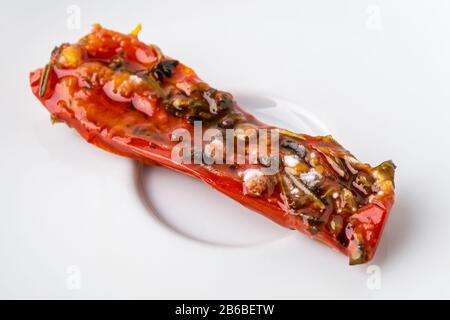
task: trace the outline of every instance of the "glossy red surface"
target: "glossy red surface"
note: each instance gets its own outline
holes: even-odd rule
[[[54,118],[62,121],[79,132],[86,141],[110,152],[138,160],[148,164],[158,164],[194,176],[249,208],[288,228],[298,230],[350,256],[350,264],[365,263],[374,256],[387,217],[394,200],[393,179],[393,164],[387,162],[375,168],[359,162],[349,165],[347,160],[355,158],[330,137],[313,137],[306,135],[295,135],[282,131],[282,138],[293,140],[316,156],[315,168],[320,169],[323,177],[320,188],[320,198],[326,206],[320,209],[313,203],[307,203],[295,213],[286,204],[280,182],[275,184],[273,193],[258,197],[246,195],[240,173],[252,165],[231,166],[224,164],[216,164],[208,166],[173,162],[171,152],[176,143],[170,139],[174,129],[183,128],[192,133],[194,126],[183,117],[175,116],[168,111],[166,102],[167,96],[181,93],[190,97],[200,87],[210,88],[188,67],[178,62],[170,77],[161,81],[156,87],[141,79],[140,72],[150,70],[160,62],[170,58],[160,56],[157,47],[140,42],[135,34],[127,35],[107,30],[97,25],[90,34],[81,39],[77,44],[60,46],[53,54],[44,94],[40,96],[42,69],[30,73],[30,84],[33,92]],[[328,191],[349,189],[356,206],[353,212],[339,211]],[[356,174],[365,176],[377,189],[370,194],[351,185]],[[230,109],[243,115],[240,124],[249,124],[257,128],[269,127],[246,113],[236,104]],[[312,232],[311,223],[304,219],[312,214],[319,217],[320,226]],[[329,228],[337,223],[342,224],[343,230],[333,233]],[[118,68],[112,67],[118,60],[127,67]],[[210,126],[216,126],[217,122],[211,122]],[[342,169],[339,164],[348,164]]]

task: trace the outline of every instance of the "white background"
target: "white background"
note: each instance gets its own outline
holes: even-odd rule
[[[355,1],[129,1],[20,1],[2,2],[0,14],[2,52],[0,86],[1,117],[0,136],[0,298],[412,298],[450,298],[450,207],[449,203],[450,37],[450,1]],[[302,235],[277,227],[263,218],[246,211],[198,182],[160,169],[156,170],[150,184],[157,187],[159,201],[179,210],[182,223],[200,207],[211,213],[211,219],[192,221],[196,228],[220,232],[213,214],[226,208],[241,238],[244,230],[250,230],[250,242],[257,238],[256,244],[222,246],[189,239],[161,224],[143,203],[137,180],[137,167],[132,161],[108,154],[86,143],[64,125],[51,126],[47,112],[32,95],[28,86],[28,72],[45,64],[53,47],[63,42],[73,42],[90,30],[90,25],[96,22],[117,31],[128,32],[139,22],[143,23],[141,40],[158,44],[165,52],[192,67],[209,83],[224,90],[257,92],[285,97],[318,116],[341,142],[363,161],[374,164],[392,158],[398,167],[396,179],[397,197],[376,258],[369,265],[350,267],[344,257]],[[80,29],[70,30],[67,9],[72,3],[81,9]],[[233,237],[232,231],[221,236]]]

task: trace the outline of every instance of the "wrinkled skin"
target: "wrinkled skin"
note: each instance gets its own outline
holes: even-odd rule
[[[285,147],[281,148],[280,156],[293,155],[301,148],[305,154],[301,165],[295,168],[301,172],[319,172],[320,184],[311,188],[312,195],[303,194],[297,199],[292,195],[298,176],[287,174],[286,168],[280,163],[280,173],[269,178],[272,190],[250,195],[243,186],[242,173],[249,168],[260,168],[261,164],[241,164],[232,166],[225,164],[200,165],[181,163],[172,160],[171,151],[178,141],[172,141],[171,134],[174,129],[183,128],[189,132],[193,131],[192,121],[202,120],[206,126],[220,129],[241,127],[270,128],[242,110],[229,94],[212,88],[200,79],[193,70],[175,60],[165,57],[156,46],[144,44],[138,40],[136,30],[130,36],[107,30],[96,24],[92,32],[75,44],[64,44],[54,50],[47,68],[30,72],[30,84],[33,92],[50,113],[54,121],[61,121],[73,128],[88,142],[110,152],[137,160],[147,164],[158,164],[198,178],[247,207],[285,227],[301,231],[349,256],[350,264],[364,263],[373,258],[389,213],[394,201],[394,163],[387,161],[374,168],[358,161],[331,137],[316,137],[280,130],[280,141]]]

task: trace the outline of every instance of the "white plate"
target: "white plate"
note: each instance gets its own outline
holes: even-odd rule
[[[449,245],[450,205],[446,198],[450,168],[449,129],[450,20],[450,3],[408,0],[390,1],[297,1],[275,2],[267,0],[231,1],[127,1],[113,4],[109,1],[72,1],[72,6],[48,0],[33,2],[16,0],[0,11],[2,41],[6,46],[2,52],[0,81],[2,113],[0,134],[0,298],[450,298],[450,262]],[[27,77],[29,71],[45,64],[54,45],[74,40],[87,32],[94,21],[127,33],[138,22],[144,23],[140,39],[158,44],[167,53],[193,67],[199,75],[214,86],[236,94],[243,105],[271,106],[264,99],[279,95],[295,102],[295,110],[305,117],[304,108],[327,124],[335,137],[361,160],[375,164],[390,158],[398,165],[396,180],[397,199],[388,222],[375,260],[364,266],[348,267],[346,257],[298,233],[283,229],[192,179],[161,169],[138,171],[134,162],[104,152],[86,143],[72,130],[63,125],[51,125],[46,111],[30,93]],[[289,126],[296,131],[308,130],[303,121],[283,107],[283,112],[264,108],[252,110],[267,121]],[[249,99],[241,94],[256,91]]]

